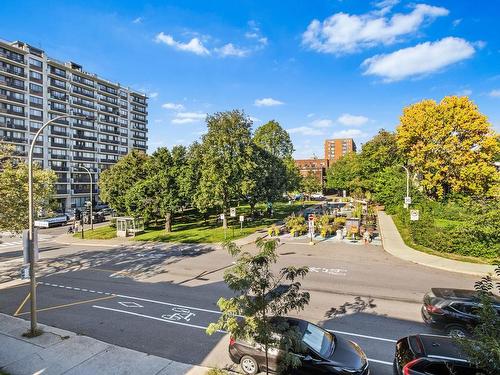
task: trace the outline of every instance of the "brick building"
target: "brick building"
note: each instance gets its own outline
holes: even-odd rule
[[[324,185],[326,178],[326,171],[329,165],[329,161],[326,159],[320,159],[314,158],[312,159],[296,159],[295,164],[299,170],[301,175],[304,177],[308,176],[312,172],[320,182]]]
[[[356,152],[356,144],[352,138],[346,138],[344,139],[329,139],[325,140],[324,147],[324,151],[325,159],[331,161],[335,161],[339,159],[345,155],[350,152]]]

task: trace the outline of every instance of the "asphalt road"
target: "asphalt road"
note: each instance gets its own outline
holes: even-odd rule
[[[108,342],[186,363],[223,366],[230,363],[227,353],[228,337],[222,332],[207,337],[205,330],[209,323],[217,320],[219,315],[216,303],[219,298],[231,294],[222,280],[223,272],[232,265],[232,260],[223,250],[201,245],[137,245],[104,249],[60,247],[52,243],[47,243],[51,249],[42,254],[45,259],[41,261],[38,291],[39,322],[90,336]],[[279,265],[308,265],[310,271],[302,286],[311,293],[311,304],[297,315],[358,343],[368,355],[373,375],[390,374],[396,339],[412,333],[431,332],[420,320],[420,302],[424,293],[434,286],[472,288],[476,278],[437,270],[405,262],[388,255],[380,246],[322,243],[312,246],[292,242],[281,244]],[[0,311],[6,313],[29,319],[29,302],[24,304],[29,289],[24,285],[0,291]]]

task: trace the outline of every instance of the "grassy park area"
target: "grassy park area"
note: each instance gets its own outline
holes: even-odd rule
[[[244,215],[246,219],[250,218],[250,206],[244,205],[237,207],[237,217],[233,218],[228,218],[228,227],[225,232],[218,217],[220,215],[212,214],[205,218],[199,213],[193,210],[187,210],[176,214],[173,223],[172,232],[168,233],[164,230],[162,222],[152,223],[146,228],[144,233],[135,237],[134,240],[143,241],[154,241],[188,243],[213,243],[222,242],[226,239],[232,240],[247,236],[259,230],[264,229],[277,222],[282,220],[294,212],[299,212],[302,208],[318,203],[305,201],[303,205],[301,202],[294,202],[290,205],[284,202],[278,202],[274,204],[274,213],[272,218],[268,217],[260,216],[252,220],[245,220],[241,229],[239,218],[240,215]],[[85,239],[108,239],[116,237],[116,229],[111,226],[104,226],[91,230],[85,231]],[[263,204],[258,204],[255,208],[255,212],[265,212],[266,206]],[[82,234],[78,233],[73,236],[79,239]]]

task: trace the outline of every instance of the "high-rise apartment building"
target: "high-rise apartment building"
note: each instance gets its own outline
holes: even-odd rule
[[[20,155],[27,157],[29,145],[36,132],[46,121],[65,114],[79,115],[87,119],[61,119],[48,126],[38,138],[34,150],[34,159],[45,168],[53,169],[58,177],[56,188],[56,196],[61,210],[68,210],[72,207],[81,207],[89,199],[90,187],[89,174],[78,166],[87,167],[93,174],[93,182],[97,181],[99,173],[113,165],[122,156],[134,149],[147,151],[147,96],[84,71],[80,65],[72,62],[65,63],[48,57],[44,51],[19,41],[11,42],[0,41],[0,142],[12,144]]]
[[[329,139],[325,140],[324,147],[325,159],[332,161],[335,161],[339,159],[343,156],[350,152],[356,152],[356,144],[352,138],[346,138],[344,139]]]

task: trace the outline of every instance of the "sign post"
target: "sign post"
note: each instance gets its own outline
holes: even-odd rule
[[[408,208],[412,201],[411,197],[410,196],[406,196],[404,199],[404,208]]]
[[[239,216],[240,226],[240,234],[242,233],[242,229],[244,220],[244,216],[242,215]]]
[[[225,216],[225,215],[223,212],[221,215],[220,213],[220,218],[222,222],[224,222]],[[224,238],[227,239],[227,233],[226,235],[227,228],[224,228]]]
[[[310,239],[309,245],[314,245],[313,239],[314,231],[314,214],[309,214],[308,217],[308,222]]]
[[[413,221],[418,221],[419,219],[419,210],[412,209],[411,211],[410,209],[410,220]]]

